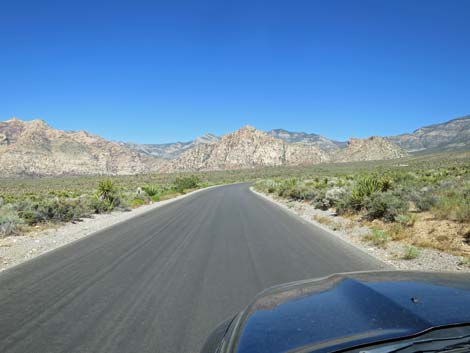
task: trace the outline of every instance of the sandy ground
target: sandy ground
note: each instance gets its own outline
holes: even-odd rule
[[[275,198],[256,191],[251,188],[252,191],[264,198],[269,200],[290,211],[319,227],[328,231],[334,236],[338,237],[386,263],[387,263],[400,270],[440,271],[463,272],[470,272],[470,266],[461,263],[462,261],[461,257],[456,256],[432,249],[422,248],[418,257],[411,260],[406,260],[402,258],[406,245],[397,241],[388,241],[386,248],[376,247],[365,241],[363,237],[370,232],[370,229],[360,226],[345,218],[334,215],[332,211],[323,211],[303,202],[286,200],[279,198]],[[322,218],[325,222],[320,223],[314,219]]]
[[[7,238],[0,238],[0,272],[40,255],[77,240],[85,237],[121,222],[176,201],[195,193],[218,186],[213,186],[208,188],[198,190],[167,200],[145,205],[127,212],[113,212],[109,214],[104,214],[94,215],[93,218],[86,218],[79,222],[69,223],[62,225],[58,225],[52,228],[30,232],[24,235],[5,237]]]

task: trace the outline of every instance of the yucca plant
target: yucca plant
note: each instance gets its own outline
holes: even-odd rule
[[[148,196],[152,197],[160,193],[160,191],[161,191],[159,187],[155,185],[146,185],[148,186],[143,186],[142,189]]]
[[[111,179],[104,179],[99,182],[97,190],[98,190],[98,194],[101,200],[113,201],[112,200],[116,192],[116,189],[114,184]]]
[[[391,180],[388,178],[380,178],[376,175],[366,175],[358,179],[355,184],[351,193],[351,202],[355,208],[363,208],[365,199],[375,193],[380,192],[384,192],[391,188]]]

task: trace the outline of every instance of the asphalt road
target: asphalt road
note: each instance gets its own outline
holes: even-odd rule
[[[217,323],[242,309],[257,292],[276,284],[347,271],[377,269],[381,264],[368,256],[252,193],[246,183],[206,190],[137,217],[6,271],[0,275],[0,352],[65,353],[90,353],[109,352],[138,353],[150,352],[173,353],[198,352],[206,336]]]

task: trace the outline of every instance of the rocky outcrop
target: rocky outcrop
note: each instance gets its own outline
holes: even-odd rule
[[[207,144],[201,144],[184,153],[178,158],[167,165],[168,171],[195,170],[215,170],[238,169],[273,166],[281,166],[304,165],[315,164],[328,161],[330,157],[326,152],[314,146],[308,146],[300,144],[290,144],[269,135],[250,126],[245,127],[233,133],[228,134],[222,137],[219,141]]]
[[[365,139],[359,139],[353,138],[349,139],[347,147],[338,151],[338,152],[334,154],[333,159],[336,162],[350,162],[359,161],[382,160],[401,158],[407,156],[408,154],[404,149],[382,137],[373,136]]]
[[[416,130],[412,133],[388,137],[388,140],[400,146],[410,152],[429,152],[454,151],[470,149],[470,115],[462,117],[444,123],[427,126]]]
[[[199,137],[194,140],[186,142],[180,142],[161,144],[141,144],[127,143],[126,145],[132,149],[138,152],[143,154],[165,159],[174,159],[178,157],[185,152],[201,144],[209,144],[217,141],[221,138],[209,133],[203,136]]]
[[[136,152],[121,144],[108,141],[98,136],[92,135],[84,131],[74,132],[67,132],[51,128],[43,120],[24,121],[14,118],[4,122],[0,122],[0,177],[21,176],[89,175],[115,175],[149,173],[157,171],[163,162],[153,157],[145,156]]]
[[[268,130],[268,134],[274,137],[282,140],[288,143],[297,143],[311,146],[315,146],[323,150],[331,152],[336,151],[346,146],[348,144],[345,142],[331,140],[323,136],[317,134],[300,132],[293,132],[282,129],[274,129],[269,131]]]

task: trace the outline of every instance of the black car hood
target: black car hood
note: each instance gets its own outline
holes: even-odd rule
[[[470,324],[470,274],[462,274],[400,272],[366,272],[360,273],[341,274],[317,280],[298,282],[271,288],[256,297],[234,324],[233,340],[229,351],[242,353],[249,352],[330,352],[369,343],[414,335],[432,328],[458,324]]]

